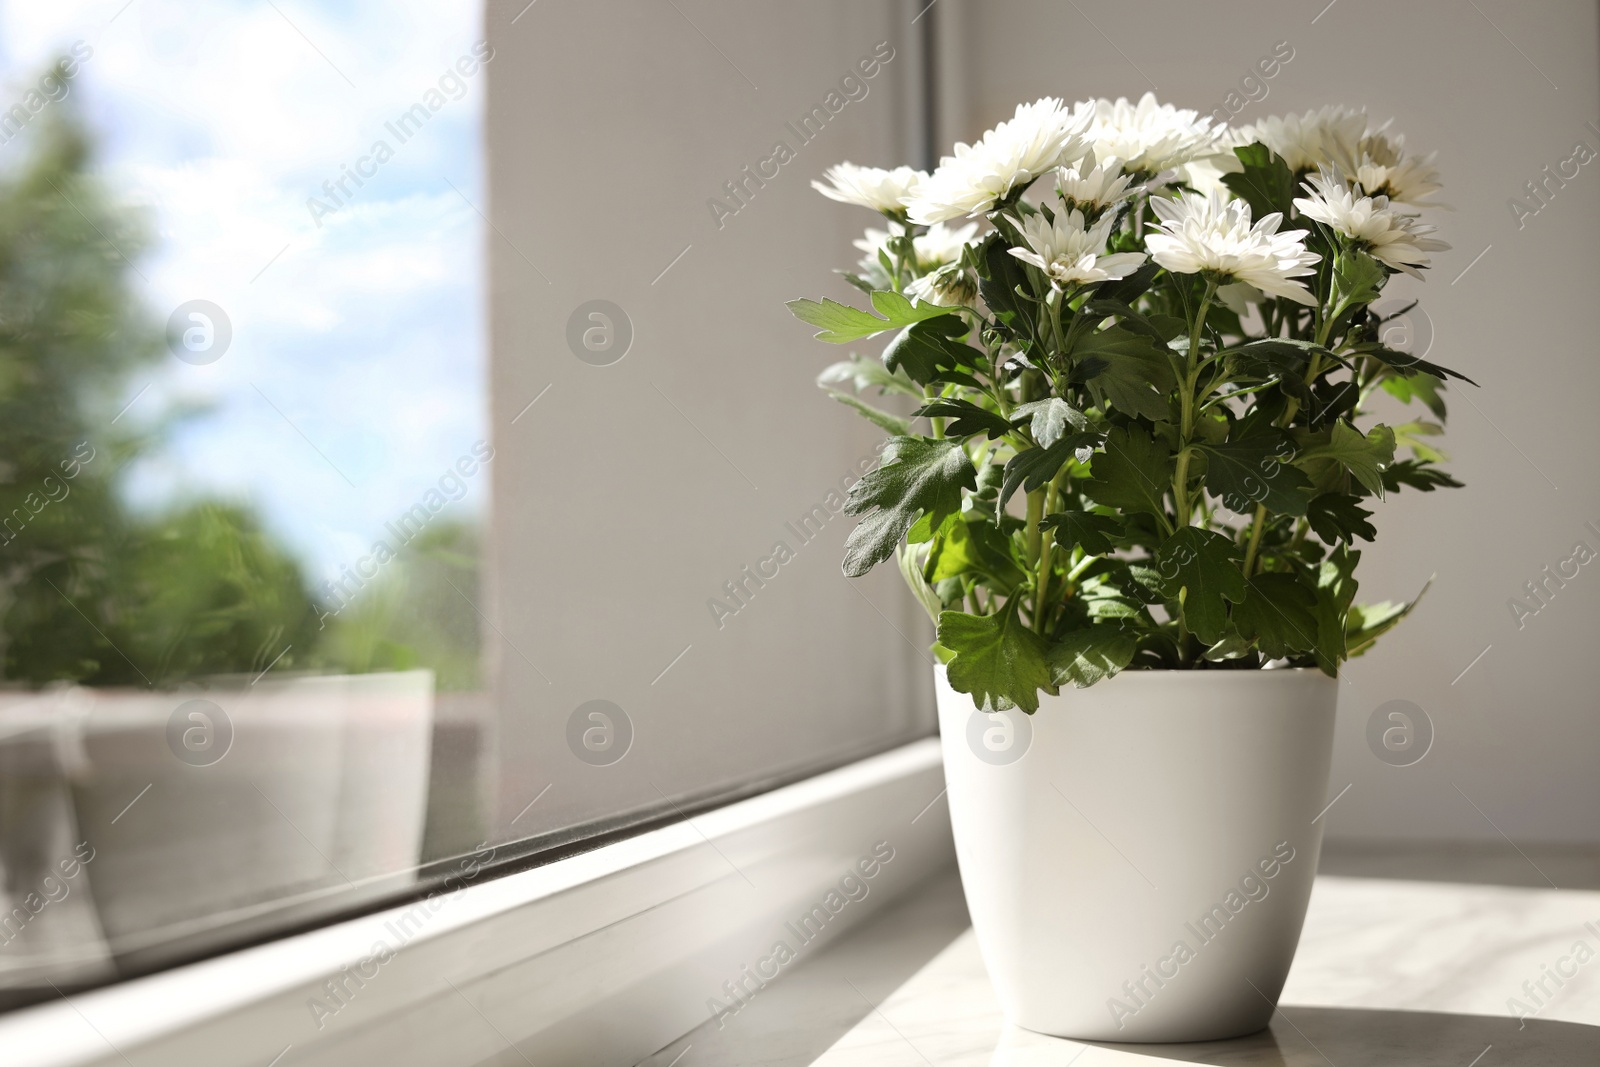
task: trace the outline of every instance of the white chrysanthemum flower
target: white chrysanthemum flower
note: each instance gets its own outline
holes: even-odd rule
[[[861,206],[887,214],[898,215],[903,213],[905,200],[915,194],[927,177],[926,173],[907,166],[888,169],[860,166],[843,161],[828,169],[824,174],[830,185],[813,179],[812,186],[825,196],[839,202]]]
[[[1009,248],[1010,254],[1042,270],[1055,288],[1062,289],[1122,278],[1138,269],[1147,257],[1141,253],[1106,253],[1105,249],[1115,219],[1115,215],[1106,214],[1092,226],[1088,226],[1081,210],[1074,209],[1068,212],[1057,213],[1053,222],[1040,213],[1024,219],[1019,229],[1028,248]]]
[[[1080,160],[1089,147],[1084,132],[1089,118],[1064,107],[1060,99],[1047,97],[1030,104],[1019,105],[1013,118],[986,132],[975,145],[956,144],[953,155],[944,157],[936,170],[908,201],[911,220],[922,225],[965,217],[973,218],[992,210],[999,201],[1056,167]]]
[[[1419,207],[1428,206],[1431,196],[1442,188],[1437,169],[1432,165],[1436,152],[1420,158],[1405,155],[1403,136],[1390,137],[1381,129],[1365,136],[1359,144],[1360,158],[1353,164],[1353,177],[1363,193],[1371,196],[1386,195],[1391,202]]]
[[[1250,284],[1242,282],[1234,282],[1218,287],[1217,297],[1226,306],[1242,317],[1248,314],[1252,305],[1258,304],[1267,298],[1265,294]]]
[[[939,223],[931,225],[926,233],[913,238],[915,256],[921,269],[930,269],[934,266],[955,262],[959,259],[965,249],[974,240],[979,224],[973,222],[962,226],[954,227]]]
[[[1175,181],[1185,185],[1202,195],[1209,196],[1212,191],[1226,189],[1222,179],[1227,174],[1240,172],[1243,166],[1233,149],[1252,143],[1254,137],[1247,127],[1217,127],[1211,151],[1176,168]]]
[[[1259,141],[1285,160],[1291,170],[1313,170],[1329,163],[1350,170],[1359,154],[1361,141],[1367,131],[1367,116],[1362,112],[1331,105],[1304,114],[1269,117],[1246,129],[1252,140]]]
[[[954,262],[912,281],[905,286],[904,294],[913,300],[943,306],[971,306],[978,296],[977,283],[971,272]]]
[[[1428,252],[1448,249],[1449,245],[1430,236],[1435,230],[1434,226],[1421,224],[1414,217],[1391,210],[1388,198],[1367,196],[1351,191],[1337,172],[1325,171],[1306,180],[1314,195],[1294,200],[1295,208],[1304,216],[1322,223],[1354,241],[1374,258],[1390,267],[1421,278],[1420,268],[1430,266]]]
[[[918,274],[924,274],[959,260],[966,246],[973,240],[978,228],[977,223],[971,223],[957,228],[935,223],[925,234],[912,237],[913,271]],[[879,288],[887,288],[889,280],[879,258],[880,251],[888,254],[887,247],[891,238],[898,235],[882,229],[868,227],[863,237],[853,241],[853,245],[864,253],[859,265],[862,276]]]
[[[1124,171],[1153,175],[1170,169],[1213,151],[1218,130],[1213,128],[1211,116],[1201,116],[1195,111],[1158,103],[1153,93],[1147,91],[1135,105],[1124,98],[1113,101],[1104,99],[1077,104],[1078,111],[1094,114],[1089,130],[1097,158],[1115,157],[1121,160]]]
[[[1092,215],[1096,215],[1138,191],[1137,187],[1130,188],[1135,175],[1124,173],[1120,161],[1115,157],[1106,158],[1100,163],[1092,153],[1077,165],[1058,170],[1057,193],[1070,208],[1082,208]]]
[[[1207,197],[1212,191],[1226,191],[1223,176],[1229,173],[1236,173],[1242,170],[1242,163],[1230,153],[1226,155],[1211,155],[1195,159],[1178,168],[1174,180]]]
[[[1144,238],[1152,259],[1170,272],[1190,274],[1208,271],[1228,281],[1245,282],[1271,295],[1285,297],[1307,305],[1316,303],[1313,294],[1295,278],[1310,274],[1321,257],[1304,246],[1305,231],[1277,232],[1283,216],[1275,212],[1252,224],[1251,209],[1247,203],[1214,191],[1209,197],[1187,192],[1177,199],[1153,197],[1149,206],[1160,220],[1159,229]]]

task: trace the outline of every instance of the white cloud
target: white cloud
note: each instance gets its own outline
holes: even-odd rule
[[[177,304],[200,297],[218,303],[233,321],[233,347],[215,364],[196,368],[173,360],[156,368],[151,389],[126,416],[135,421],[177,401],[205,400],[215,411],[183,429],[166,452],[131,470],[129,494],[144,504],[210,491],[251,499],[321,574],[332,569],[412,501],[485,430],[479,218],[444,179],[476,199],[483,72],[464,78],[465,95],[444,104],[415,138],[400,146],[383,127],[420,99],[481,36],[478,3],[429,0],[363,0],[335,8],[302,0],[257,0],[140,0],[117,14],[123,0],[0,1],[0,59],[7,84],[21,84],[79,37],[95,48],[73,87],[104,140],[101,165],[113,188],[154,215],[159,241],[141,267],[152,317],[163,321]],[[381,138],[389,140],[396,156],[317,228],[305,203]]]

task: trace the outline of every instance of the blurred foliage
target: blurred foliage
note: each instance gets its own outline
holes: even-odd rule
[[[45,564],[12,590],[7,616],[6,675],[38,684],[60,678],[95,685],[172,685],[195,675],[258,672],[276,660],[279,668],[294,665],[294,648],[310,652],[317,632],[316,617],[297,562],[270,538],[248,510],[228,503],[198,502],[149,520],[123,520],[110,532],[115,542]]]
[[[161,444],[183,411],[133,430],[116,418],[140,369],[152,375],[166,355],[162,325],[147,315],[134,288],[135,260],[149,244],[149,227],[90,175],[92,141],[70,105],[57,105],[29,128],[30,154],[0,173],[0,620],[4,678],[38,685],[61,680],[101,686],[171,686],[193,676],[298,669],[358,672],[431,666],[444,689],[477,687],[479,643],[475,610],[450,585],[475,596],[477,566],[476,533],[464,523],[440,519],[408,546],[338,614],[326,614],[313,596],[301,565],[246,505],[193,499],[154,516],[134,513],[117,494],[117,476],[131,460]]]
[[[341,612],[326,617],[326,631],[318,650],[326,666],[356,672],[407,669],[424,666],[434,669],[438,690],[470,690],[480,687],[480,619],[467,597],[476,597],[479,551],[477,529],[468,523],[441,517],[422,530]]]

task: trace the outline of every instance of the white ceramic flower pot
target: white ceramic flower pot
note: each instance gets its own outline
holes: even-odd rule
[[[371,878],[383,878],[386,884],[415,881],[415,868],[420,862],[428,794],[434,715],[434,672],[425,670],[342,676],[329,680],[342,690],[345,730],[342,748],[339,812],[330,859],[339,874],[358,883]]]
[[[81,726],[87,765],[74,783],[78,821],[98,855],[93,865],[95,892],[106,933],[118,955],[128,957],[194,930],[254,916],[334,887],[411,884],[419,861],[427,800],[434,696],[431,670],[388,673],[211,680],[207,687],[175,692],[76,690],[92,710]],[[229,723],[222,750],[182,759],[170,731],[174,711],[196,697],[212,702]]]
[[[267,678],[256,683],[174,692],[96,689],[79,690],[91,709],[81,728],[87,764],[73,786],[78,824],[97,855],[90,868],[101,920],[115,953],[126,957],[291,895],[344,884],[330,862],[338,823],[345,720],[343,693],[335,678]],[[195,698],[212,702],[225,718],[211,724],[218,749],[181,759],[169,733],[173,712]]]
[[[1042,697],[1038,713],[979,713],[970,698],[951,689],[939,668],[937,695],[952,828],[973,926],[1000,1003],[1012,1023],[1031,1030],[1075,1039],[1129,1042],[1196,1041],[1242,1036],[1267,1026],[1295,952],[1317,865],[1331,754],[1338,683],[1315,670],[1125,672],[1092,688]]]

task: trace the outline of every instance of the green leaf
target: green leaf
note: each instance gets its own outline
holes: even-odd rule
[[[1164,496],[1171,484],[1170,453],[1138,426],[1112,428],[1106,439],[1103,452],[1094,456],[1091,467],[1094,479],[1084,484],[1084,492],[1099,504],[1125,511],[1135,512],[1142,511],[1159,516],[1164,515]]]
[[[1188,324],[1184,319],[1172,315],[1152,314],[1146,318],[1159,332],[1164,341],[1170,345],[1175,339],[1187,336]]]
[[[1276,373],[1290,373],[1298,377],[1304,373],[1313,354],[1320,355],[1327,359],[1343,362],[1330,350],[1313,342],[1289,338],[1267,338],[1252,341],[1224,350],[1223,355],[1233,357],[1241,370],[1264,378]]]
[[[920,560],[921,550],[913,545],[897,546],[896,553],[896,560],[903,580],[931,620],[936,624],[938,616],[943,607],[943,603],[935,590],[923,576]]]
[[[786,305],[797,318],[820,329],[815,338],[832,343],[844,343],[873,335],[894,327],[889,323],[867,312],[825,297],[821,302],[804,299],[789,301]]]
[[[805,299],[790,300],[786,305],[797,318],[820,329],[817,339],[833,343],[846,343],[889,330],[951,313],[952,308],[928,304],[913,305],[901,295],[885,291],[872,293],[872,304],[886,318],[880,318],[865,311],[825,297],[821,302]]]
[[[1332,550],[1318,568],[1316,605],[1313,612],[1317,622],[1316,643],[1313,653],[1316,664],[1326,673],[1336,678],[1339,664],[1347,657],[1346,627],[1349,611],[1359,585],[1352,575],[1362,553],[1342,545]]]
[[[1435,423],[1417,420],[1393,427],[1397,447],[1409,447],[1416,458],[1428,462],[1445,462],[1449,458],[1446,454],[1426,442],[1422,438],[1441,436],[1445,428]]]
[[[1090,618],[1096,620],[1147,619],[1143,603],[1124,590],[1111,575],[1096,575],[1085,579],[1079,585],[1077,596]]]
[[[1023,263],[1008,252],[1009,246],[999,233],[989,235],[982,246],[980,262],[982,267],[979,273],[979,291],[984,301],[1000,320],[1021,338],[1034,340],[1034,312],[1018,293],[1018,287],[1027,287],[1027,276]]]
[[[1080,432],[1088,429],[1088,418],[1058,397],[1051,397],[1046,399],[1023,404],[1013,410],[1013,419],[1029,418],[1031,435],[1041,447],[1048,448],[1054,445],[1065,433],[1068,427]]]
[[[882,394],[894,392],[922,398],[922,392],[912,380],[902,373],[897,373],[888,368],[879,360],[853,355],[849,360],[834,363],[823,370],[816,379],[818,386],[827,389],[838,383],[849,382],[857,393],[876,386]]]
[[[870,282],[854,273],[845,271],[837,271],[849,284],[870,296],[872,292],[876,291],[876,287]]]
[[[1417,372],[1410,374],[1402,373],[1382,379],[1382,385],[1386,392],[1405,403],[1420,399],[1432,414],[1442,421],[1447,417],[1447,408],[1441,393],[1443,381],[1432,374]]]
[[[910,420],[881,410],[870,405],[851,394],[829,389],[827,394],[840,403],[852,408],[868,420],[893,435],[902,436],[910,434]]]
[[[971,695],[977,707],[988,712],[1016,706],[1031,714],[1038,709],[1038,691],[1053,686],[1045,641],[1020,620],[1017,598],[1013,598],[994,616],[977,616],[951,611],[941,612],[938,624],[938,643],[954,654],[948,665],[948,681],[954,690]]]
[[[1351,606],[1346,623],[1346,640],[1349,658],[1360,656],[1374,644],[1378,638],[1396,626],[1413,611],[1432,585],[1432,577],[1415,598],[1408,603],[1383,602],[1372,605]]]
[[[1069,460],[1073,459],[1078,450],[1092,448],[1099,440],[1095,434],[1083,433],[1061,438],[1048,448],[1029,448],[1015,455],[1005,466],[1003,482],[999,499],[999,507],[1003,509],[1010,498],[1020,486],[1026,492],[1033,492],[1052,480]]]
[[[905,536],[906,543],[914,545],[928,543],[948,533],[949,529],[959,518],[959,512],[949,512],[939,516],[938,527],[934,526],[932,521],[935,516],[925,511],[912,525]]]
[[[1352,349],[1355,353],[1371,356],[1380,362],[1402,374],[1419,373],[1429,375],[1437,379],[1455,378],[1476,386],[1476,382],[1460,373],[1405,352],[1389,348],[1379,344],[1361,344]]]
[[[1095,292],[1096,300],[1117,302],[1129,307],[1149,289],[1162,268],[1153,261],[1147,260],[1138,270],[1121,279],[1102,283]]]
[[[1087,688],[1127,667],[1134,655],[1137,645],[1136,636],[1112,625],[1097,625],[1074,631],[1049,648],[1049,660],[1053,681],[1058,686],[1068,684],[1081,688]]]
[[[1359,305],[1369,304],[1378,299],[1387,276],[1385,269],[1377,260],[1359,249],[1349,248],[1340,252],[1334,260],[1332,301],[1336,312]]]
[[[1229,632],[1203,652],[1205,659],[1212,662],[1240,659],[1255,653],[1256,649],[1253,641],[1235,632]]]
[[[1068,510],[1045,516],[1041,523],[1043,528],[1053,528],[1057,545],[1069,549],[1080,545],[1088,555],[1102,555],[1112,551],[1113,542],[1125,536],[1123,525],[1118,519],[1089,511]]]
[[[1005,595],[1025,580],[1024,574],[1009,555],[1007,538],[988,521],[967,521],[959,517],[935,538],[928,557],[928,582],[936,583],[957,577],[975,575],[982,577],[994,592]]]
[[[1373,513],[1359,506],[1360,498],[1348,494],[1329,493],[1316,496],[1307,507],[1306,517],[1311,528],[1322,541],[1331,546],[1340,542],[1353,543],[1354,538],[1359,537],[1369,542],[1375,540],[1376,530],[1368,520]]]
[[[1341,420],[1332,425],[1328,442],[1302,449],[1293,462],[1304,469],[1320,484],[1326,475],[1331,462],[1343,467],[1370,492],[1381,497],[1383,490],[1382,473],[1394,460],[1395,438],[1392,428],[1379,424],[1364,436],[1348,423]]]
[[[945,432],[948,437],[964,438],[980,433],[986,433],[989,439],[996,439],[1011,431],[1013,425],[1006,419],[969,401],[957,398],[936,398],[916,410],[914,416],[945,417],[956,420],[946,425]]]
[[[1146,604],[1157,604],[1165,602],[1167,598],[1165,583],[1160,573],[1156,568],[1143,563],[1129,563],[1125,569],[1127,581],[1125,588],[1130,595]]]
[[[1403,486],[1430,492],[1438,488],[1457,488],[1465,485],[1442,470],[1418,460],[1401,460],[1390,465],[1383,473],[1383,487],[1389,491],[1397,491]]]
[[[1247,589],[1244,577],[1235,561],[1240,558],[1238,546],[1229,538],[1219,533],[1190,526],[1182,528],[1162,544],[1157,554],[1157,563],[1169,597],[1181,600],[1183,618],[1189,629],[1203,642],[1209,645],[1220,639],[1227,622],[1227,601],[1238,603],[1245,598]]]
[[[1003,466],[993,462],[987,462],[978,470],[978,480],[975,498],[992,503],[997,500],[999,491],[1003,481]]]
[[[1084,381],[1099,404],[1103,405],[1108,401],[1119,411],[1159,421],[1169,417],[1168,392],[1176,386],[1168,352],[1149,337],[1133,333],[1117,325],[1083,336],[1074,347],[1072,357],[1077,363],[1073,376]]]
[[[894,326],[903,326],[934,317],[951,313],[953,308],[923,303],[914,303],[899,293],[887,290],[881,290],[873,293],[870,299],[875,309],[889,320]]]
[[[1282,158],[1275,154],[1263,144],[1256,142],[1233,150],[1243,166],[1240,172],[1222,175],[1222,181],[1234,195],[1246,201],[1251,206],[1253,219],[1257,221],[1272,213],[1279,213],[1288,218],[1296,192],[1294,176]]]
[[[958,317],[946,317],[913,324],[896,336],[884,350],[881,360],[890,372],[905,375],[917,382],[925,384],[939,380],[956,367],[971,365],[978,352],[956,339],[968,332],[965,323]]]
[[[1258,504],[1263,504],[1272,512],[1296,516],[1303,515],[1312,496],[1311,486],[1305,475],[1287,462],[1293,455],[1293,444],[1282,434],[1271,434],[1213,445],[1202,445],[1199,450],[1208,457],[1205,486],[1235,512],[1248,513]]]
[[[851,487],[845,510],[850,514],[868,513],[847,538],[843,573],[850,577],[859,577],[890,555],[921,513],[927,515],[933,529],[961,509],[961,488],[975,488],[975,470],[959,441],[908,436],[890,437],[883,452],[883,462]]]
[[[1294,652],[1308,651],[1316,646],[1318,626],[1313,610],[1316,603],[1316,594],[1292,575],[1277,573],[1263,573],[1249,579],[1246,599],[1234,607],[1231,618],[1240,635],[1256,642],[1263,655],[1269,659],[1283,658]]]
[[[1119,323],[1131,331],[1151,338],[1161,344],[1165,344],[1169,338],[1153,323],[1127,304],[1119,300],[1107,298],[1090,299],[1082,309],[1083,313],[1101,318],[1118,317]]]
[[[1306,414],[1309,429],[1320,430],[1342,419],[1347,420],[1353,418],[1361,393],[1353,380],[1337,382],[1329,378],[1322,378],[1302,398],[1303,410]]]

